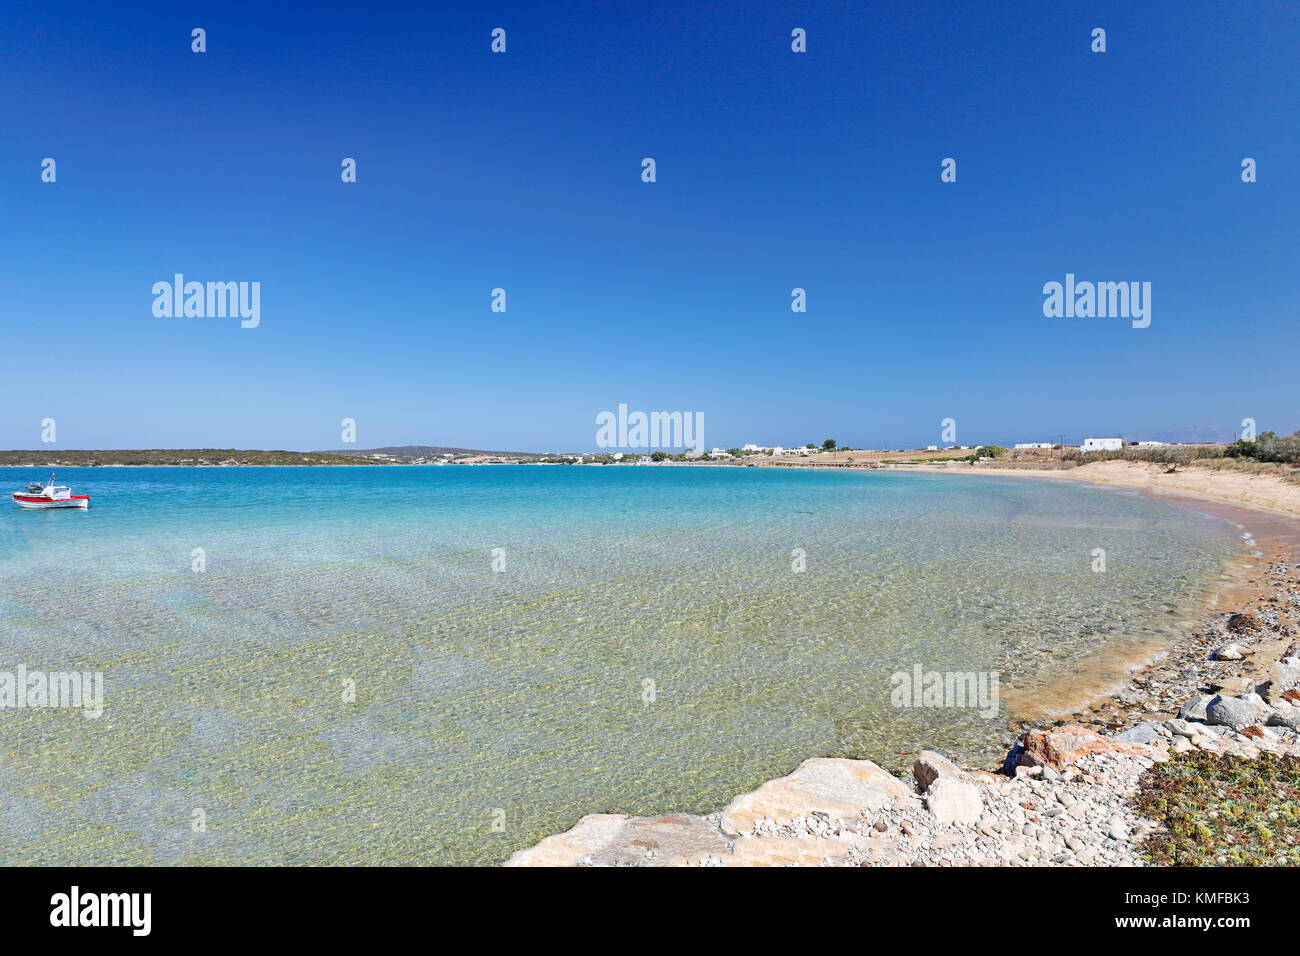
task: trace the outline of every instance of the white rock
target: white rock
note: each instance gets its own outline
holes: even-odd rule
[[[609,844],[623,828],[629,818],[623,814],[593,814],[585,816],[571,829],[563,833],[546,837],[535,846],[514,853],[504,865],[510,867],[555,866],[572,866],[585,857]]]
[[[973,785],[962,781],[940,778],[931,785],[925,796],[926,806],[939,822],[976,823],[983,813],[983,804],[979,789]]]
[[[924,793],[936,780],[944,778],[958,780],[964,780],[966,775],[963,770],[945,756],[937,752],[929,750],[923,750],[913,765],[913,775],[917,782],[920,790]]]
[[[791,775],[766,782],[755,791],[735,798],[723,812],[720,823],[723,829],[732,833],[747,833],[753,829],[755,822],[766,816],[781,825],[819,810],[833,821],[850,822],[864,811],[878,811],[897,800],[907,801],[916,799],[910,789],[882,768],[870,761],[839,758],[814,758],[804,762]]]

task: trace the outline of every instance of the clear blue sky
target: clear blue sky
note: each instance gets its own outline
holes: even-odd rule
[[[837,440],[864,448],[938,443],[940,419],[956,418],[960,443],[1122,433],[1127,437],[1190,437],[1198,429],[1232,433],[1243,417],[1288,433],[1300,425],[1300,7],[1294,2],[733,3],[415,5],[10,4],[0,24],[0,210],[4,407],[0,447],[39,447],[41,419],[56,418],[58,447],[339,448],[340,419],[355,418],[360,447],[413,443],[515,449],[594,448],[596,413],[618,407],[704,412],[706,445]],[[151,286],[179,271],[192,280],[261,282],[261,327],[241,330],[237,319],[154,318]],[[1152,282],[1152,323],[1044,317],[1042,285],[1070,272],[1085,280]],[[358,160],[358,183],[339,181],[343,156]],[[940,183],[942,158],[958,160],[958,183]],[[507,29],[507,54],[489,52],[492,28]],[[807,289],[808,313],[790,312],[792,288]],[[1090,52],[1092,27],[1107,29],[1107,53]],[[207,53],[191,53],[191,28],[207,29]],[[1241,182],[1242,157],[1257,159],[1258,183]],[[808,53],[790,51],[792,28],[807,29]],[[508,312],[490,312],[490,291],[507,289]],[[57,183],[41,183],[42,158],[56,158]],[[657,183],[640,181],[645,156],[657,160]]]

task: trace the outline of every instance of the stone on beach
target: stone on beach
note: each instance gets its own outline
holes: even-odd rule
[[[969,783],[942,776],[930,785],[925,795],[925,804],[939,822],[977,823],[983,814],[983,802],[978,788]]]
[[[1203,694],[1197,696],[1185,703],[1179,708],[1178,717],[1185,720],[1191,719],[1206,720],[1206,709],[1209,703],[1214,699],[1214,695]]]
[[[1176,737],[1193,738],[1210,732],[1207,725],[1188,721],[1181,718],[1176,718],[1165,722],[1164,726]]]
[[[1048,766],[1056,770],[1061,770],[1076,763],[1082,757],[1089,754],[1119,752],[1137,756],[1151,757],[1151,750],[1146,746],[1103,737],[1078,725],[1069,725],[1049,730],[1032,731],[1026,734],[1023,751],[1019,757],[1019,764],[1031,766]]]
[[[1269,715],[1266,726],[1273,727],[1285,727],[1293,730],[1300,731],[1300,716],[1294,712],[1288,713],[1278,713],[1276,712]]]
[[[1237,729],[1267,721],[1271,710],[1263,699],[1254,694],[1247,694],[1239,697],[1216,696],[1207,707],[1207,722],[1212,725],[1227,726]]]
[[[922,793],[926,792],[935,781],[944,778],[956,780],[963,780],[966,775],[964,771],[949,759],[936,751],[923,750],[913,766],[913,775]]]
[[[1232,613],[1226,622],[1226,626],[1229,631],[1236,633],[1258,630],[1261,628],[1261,623],[1253,614],[1245,613]]]
[[[1300,687],[1300,658],[1288,657],[1278,662],[1276,666],[1278,675],[1276,690],[1283,691]]]
[[[854,820],[861,812],[878,810],[899,799],[914,800],[914,795],[905,784],[871,761],[836,758],[815,758],[805,761],[790,775],[765,783],[755,791],[735,798],[722,813],[721,824],[730,833],[749,833],[760,818],[768,817],[780,825],[819,811],[838,821]]]
[[[1123,742],[1152,745],[1163,738],[1156,729],[1156,725],[1151,722],[1143,722],[1116,736],[1115,739]]]

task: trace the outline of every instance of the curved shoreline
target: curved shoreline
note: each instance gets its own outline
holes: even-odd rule
[[[1165,499],[1210,502],[1293,519],[1300,519],[1300,485],[1286,481],[1276,475],[1256,474],[1192,465],[1179,472],[1167,473],[1160,466],[1128,461],[1106,461],[1086,464],[1066,469],[1000,467],[996,465],[883,465],[878,470],[954,475],[1034,478],[1127,488]]]
[[[995,465],[891,466],[889,470],[967,476],[1038,478],[1136,491],[1178,507],[1191,507],[1229,521],[1252,542],[1253,548],[1229,557],[1220,576],[1221,583],[1192,608],[1193,623],[1234,605],[1244,606],[1259,597],[1260,589],[1250,582],[1269,561],[1300,565],[1300,487],[1269,475],[1253,475],[1193,467],[1169,476],[1161,467],[1137,462],[1112,461],[1088,464],[1069,469],[1001,468]],[[1123,658],[1116,658],[1114,647],[1098,649],[1093,665],[1110,672],[1109,678],[1096,678],[1086,672],[1061,684],[1075,683],[1079,689],[1064,707],[1023,706],[1013,728],[1031,721],[1097,713],[1099,701],[1122,691],[1128,683],[1162,664],[1166,656],[1177,649],[1165,642],[1152,642]],[[1048,685],[1024,692],[1039,697],[1064,696],[1063,688]],[[1257,672],[1242,676],[1242,681],[1267,679],[1265,674]],[[1168,487],[1170,478],[1178,482],[1177,487]]]
[[[1154,489],[1147,469],[1115,469],[1102,481],[1088,475],[1026,469],[895,467],[889,470],[1038,477],[1131,488],[1186,506],[1205,507],[1238,526],[1253,551],[1231,558],[1201,626],[1179,636],[1169,647],[1071,711],[1074,722],[1054,731],[1035,728],[1064,722],[1046,714],[1010,723],[1020,739],[1000,773],[958,767],[937,753],[924,751],[907,780],[896,779],[871,761],[813,757],[788,775],[735,798],[724,810],[705,816],[671,814],[651,819],[592,813],[571,828],[512,855],[506,866],[628,865],[1142,865],[1136,843],[1156,828],[1128,806],[1144,772],[1174,752],[1198,749],[1250,758],[1266,751],[1300,756],[1300,737],[1288,699],[1261,700],[1256,689],[1283,690],[1297,647],[1292,636],[1300,627],[1300,525],[1300,488],[1267,476],[1249,476],[1256,484],[1283,485],[1274,496],[1226,497],[1224,482],[1209,491]],[[1198,720],[1210,700],[1206,689],[1265,707],[1259,726],[1230,728]],[[1256,630],[1228,632],[1227,622],[1252,610],[1264,620]],[[1236,659],[1215,659],[1226,645],[1249,647]],[[1056,759],[1061,748],[1072,749],[1073,757]],[[1274,731],[1274,720],[1293,721]],[[1114,648],[1098,652],[1113,659]]]

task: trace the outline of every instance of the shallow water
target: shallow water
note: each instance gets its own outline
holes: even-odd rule
[[[993,759],[1006,719],[967,707],[895,707],[889,675],[902,671],[993,672],[1023,691],[1055,680],[1105,643],[1158,634],[1240,546],[1237,529],[1223,519],[1112,489],[1005,478],[741,468],[504,466],[233,469],[59,469],[59,480],[93,496],[89,512],[0,510],[0,669],[103,670],[106,712],[98,721],[64,709],[0,709],[0,863],[492,863],[591,812],[706,811],[817,754],[860,756],[901,768],[919,746],[934,745],[965,761]],[[0,488],[13,490],[43,474],[4,468]],[[505,571],[492,571],[492,548],[505,548]],[[1106,549],[1106,572],[1093,572],[1094,548]],[[806,571],[794,573],[795,548],[806,552]],[[207,569],[194,571],[194,549],[203,549]],[[195,810],[203,810],[207,832],[194,832]]]

